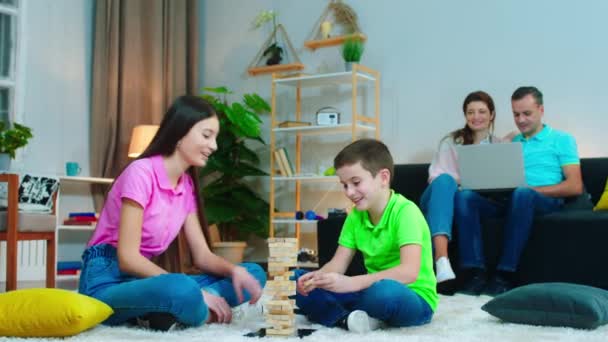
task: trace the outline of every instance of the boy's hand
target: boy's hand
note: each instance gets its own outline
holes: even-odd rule
[[[353,278],[346,276],[342,274],[331,272],[333,273],[321,273],[316,275],[313,279],[315,287],[320,288],[336,293],[343,293],[354,292],[360,290],[357,284]]]
[[[305,274],[298,278],[297,285],[297,292],[304,296],[307,296],[310,292],[316,288],[314,279],[316,275],[321,274],[317,271],[313,271]]]

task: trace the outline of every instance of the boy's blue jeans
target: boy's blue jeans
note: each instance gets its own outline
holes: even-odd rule
[[[465,268],[485,268],[485,262],[481,226],[481,219],[506,215],[506,221],[504,229],[504,238],[502,255],[497,266],[497,270],[512,272],[516,271],[523,250],[529,238],[535,214],[544,215],[559,210],[563,205],[563,199],[548,197],[530,188],[519,187],[514,190],[506,206],[502,203],[491,200],[474,191],[468,190],[459,191],[456,195],[455,206],[455,213],[459,236],[458,241],[461,266]]]
[[[83,267],[80,278],[79,289],[80,293],[93,297],[107,304],[113,309],[115,313],[102,323],[109,325],[116,325],[121,324],[133,318],[140,317],[148,313],[157,312],[170,313],[182,324],[190,326],[197,326],[202,324],[206,321],[208,314],[208,308],[203,299],[201,290],[223,297],[231,307],[238,305],[238,300],[232,284],[231,279],[217,277],[209,275],[189,275],[172,273],[146,278],[138,278],[120,271],[116,254],[116,249],[110,245],[104,244],[89,247],[83,254]],[[259,265],[250,263],[241,264],[264,287],[266,280],[266,273]],[[244,301],[250,300],[250,295],[244,290]]]
[[[420,207],[425,216],[431,232],[431,236],[443,235],[447,236],[448,240],[451,240],[452,227],[454,214],[454,197],[458,190],[458,185],[454,178],[448,174],[442,174],[437,177],[427,186],[420,199]]]
[[[363,310],[370,316],[383,321],[389,325],[398,327],[422,325],[430,322],[433,315],[433,311],[426,301],[407,286],[396,281],[387,279],[376,282],[368,288],[358,292],[346,293],[335,293],[321,289],[315,289],[306,296],[296,293],[296,304],[311,321],[330,327],[335,326],[337,322],[344,318],[351,312],[355,310]],[[308,271],[299,269],[294,272],[296,280]]]

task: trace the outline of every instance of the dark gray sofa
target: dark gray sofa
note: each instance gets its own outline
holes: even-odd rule
[[[594,212],[590,208],[582,209],[580,202],[567,204],[565,209],[559,212],[535,218],[534,225],[529,241],[523,253],[515,281],[520,285],[542,282],[567,282],[588,285],[608,289],[608,273],[605,268],[608,257],[608,211]],[[392,188],[417,204],[427,184],[428,164],[404,164],[395,166],[395,173]],[[608,174],[608,158],[582,158],[581,163],[583,181],[593,203],[597,203],[603,191]],[[338,217],[325,220],[319,222],[317,236],[319,261],[321,265],[330,260],[336,248],[337,240],[345,217]],[[494,269],[499,257],[502,246],[503,218],[483,221],[484,249],[489,269]],[[468,277],[458,269],[458,257],[457,244],[453,242],[450,245],[450,257],[458,277],[457,286]],[[360,255],[356,255],[346,274],[361,274],[365,272]],[[458,228],[454,227],[454,240],[458,238]]]

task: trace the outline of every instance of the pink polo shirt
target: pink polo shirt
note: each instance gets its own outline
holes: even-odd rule
[[[123,198],[127,198],[136,202],[144,208],[140,253],[147,258],[158,255],[165,251],[178,234],[187,216],[197,211],[193,182],[189,174],[185,173],[181,176],[175,188],[171,186],[161,155],[135,160],[119,175],[108,194],[95,231],[88,245],[109,244],[117,247],[117,243],[119,234],[120,214]]]

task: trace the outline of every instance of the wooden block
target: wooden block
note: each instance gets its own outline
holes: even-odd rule
[[[288,313],[286,314],[271,314],[267,315],[267,318],[279,321],[290,321],[294,319],[295,318],[293,314]]]
[[[294,334],[295,330],[294,328],[288,328],[284,329],[266,329],[266,335],[273,335],[288,336]]]

